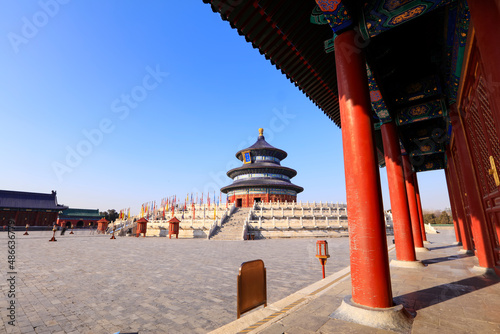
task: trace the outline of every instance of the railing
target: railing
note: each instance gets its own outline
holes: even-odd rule
[[[326,208],[330,208],[335,209],[340,208],[341,210],[345,210],[347,206],[345,203],[321,202],[317,203],[312,201],[312,203],[299,201],[300,202],[281,202],[277,201],[275,202],[254,202],[254,209],[265,208],[263,209],[279,208],[277,209],[284,208]]]
[[[348,231],[348,220],[332,220],[327,217],[323,218],[319,218],[315,217],[306,219],[302,217],[291,219],[288,217],[282,218],[262,219],[262,217],[258,217],[258,219],[248,219],[244,222],[248,225],[248,230],[265,230],[269,231],[276,230],[325,230]],[[393,233],[393,226],[390,224],[386,224],[387,233]]]
[[[248,224],[249,220],[247,219],[245,219],[243,226],[242,236],[242,240],[247,240],[247,238],[249,227],[249,222]]]
[[[236,205],[237,204],[233,203],[230,210],[229,216],[231,216],[237,209]]]
[[[131,220],[121,221],[117,224],[114,225],[115,227],[115,234],[118,234],[121,230],[125,230],[128,228],[133,227],[135,223],[134,223],[132,219]],[[110,231],[112,231],[113,225],[109,224],[108,229]],[[110,233],[112,232],[108,232]]]
[[[273,208],[267,209],[261,207],[254,209],[253,213],[257,216],[270,218],[275,217],[277,218],[282,217],[282,218],[287,217],[293,218],[296,217],[318,217],[343,218],[347,218],[347,212],[343,209],[339,210],[330,208],[325,208],[323,207],[314,209],[314,208],[286,208],[277,209]]]
[[[214,234],[218,227],[222,227],[222,226],[229,218],[235,211],[236,209],[235,203],[233,203],[230,209],[226,209],[225,213],[223,215],[219,220],[215,220],[212,224],[210,228],[207,236],[207,240],[211,238]]]
[[[303,217],[299,217],[299,219],[291,219],[288,217],[278,219],[274,216],[272,219],[264,220],[260,216],[258,220],[252,219],[247,219],[246,222],[249,226],[250,229],[268,230],[279,229],[293,229],[297,230],[306,229],[324,229],[343,230],[347,230],[348,226],[347,220],[338,221],[336,220],[332,220],[327,217],[323,219],[316,219],[316,217],[312,217],[311,219],[303,219]]]

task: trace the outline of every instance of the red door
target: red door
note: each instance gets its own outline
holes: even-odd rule
[[[494,114],[490,105],[491,94],[494,88],[487,82],[484,71],[479,51],[474,40],[471,47],[461,103],[460,110],[463,117],[471,157],[473,161],[478,183],[478,187],[482,197],[487,220],[487,224],[493,247],[495,249],[497,264],[500,259],[500,182],[498,178],[500,170],[500,142],[499,138],[500,128],[496,120],[500,119]]]

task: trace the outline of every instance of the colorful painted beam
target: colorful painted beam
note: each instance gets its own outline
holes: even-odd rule
[[[410,158],[411,164],[412,162],[413,167],[416,172],[421,172],[425,171],[438,170],[446,168],[446,161],[444,153],[439,153],[431,155],[415,157]]]
[[[363,8],[360,18],[360,30],[364,38],[367,40],[395,27],[399,26],[422,15],[438,8],[450,4],[456,0],[371,0]]]
[[[439,83],[439,77],[437,75],[433,76],[427,77],[403,88],[400,93],[401,94],[395,96],[394,103],[398,105],[408,104],[421,99],[426,99],[443,94],[442,93],[441,85]]]
[[[466,43],[469,26],[470,16],[469,9],[466,2],[461,0],[450,8],[449,14],[447,41],[448,64],[447,73],[447,81],[446,85],[449,104],[455,103],[457,95],[460,79]]]
[[[380,125],[386,123],[391,122],[392,120],[389,113],[387,106],[383,98],[379,88],[371,70],[367,64],[366,66],[369,89],[370,93],[370,97],[372,109],[380,120]]]
[[[416,105],[401,109],[397,112],[396,121],[397,125],[399,126],[412,123],[426,120],[434,118],[441,118],[447,116],[447,110],[444,99],[439,99],[428,102]]]
[[[353,21],[352,17],[348,11],[344,4],[341,0],[316,0],[317,5],[322,12],[326,20],[334,32],[338,34],[353,27]]]

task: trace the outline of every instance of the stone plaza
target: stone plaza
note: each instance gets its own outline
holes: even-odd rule
[[[217,240],[119,237],[115,240],[110,240],[108,235],[90,234],[89,230],[76,230],[74,235],[56,233],[57,242],[49,242],[53,231],[35,231],[26,236],[20,231],[15,231],[15,298],[7,298],[9,290],[7,259],[8,243],[7,232],[0,233],[2,251],[4,255],[1,268],[1,290],[4,297],[0,301],[0,332],[13,333],[126,333],[205,333],[236,320],[236,285],[239,266],[245,261],[263,259],[267,272],[268,305],[273,303],[321,279],[321,266],[315,255],[315,239],[275,239],[248,241],[215,241]],[[326,266],[327,276],[349,265],[349,238],[328,238],[331,257]],[[9,325],[8,308],[12,299],[15,303],[15,326]]]

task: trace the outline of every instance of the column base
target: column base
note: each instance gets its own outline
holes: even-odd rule
[[[391,267],[408,268],[420,268],[425,267],[427,266],[420,261],[408,261],[396,260],[392,260],[390,261],[390,265]]]
[[[374,328],[378,328],[392,331],[400,333],[411,333],[413,318],[409,313],[402,305],[398,305],[388,308],[372,308],[357,304],[352,301],[352,296],[346,296],[343,300],[341,306],[330,315],[330,318],[351,322]]]
[[[461,249],[457,252],[460,254],[473,255],[474,255],[474,251],[473,250],[469,250]]]
[[[426,252],[430,250],[424,247],[415,247],[415,251],[418,252]]]
[[[455,242],[451,244],[453,245],[451,246],[463,246],[462,242]]]
[[[477,266],[473,266],[475,267],[470,268],[470,271],[477,274],[486,275],[492,277],[500,278],[500,268],[497,267],[489,268]]]
[[[431,242],[427,241],[423,241],[424,246],[425,245],[428,245],[433,244]]]

